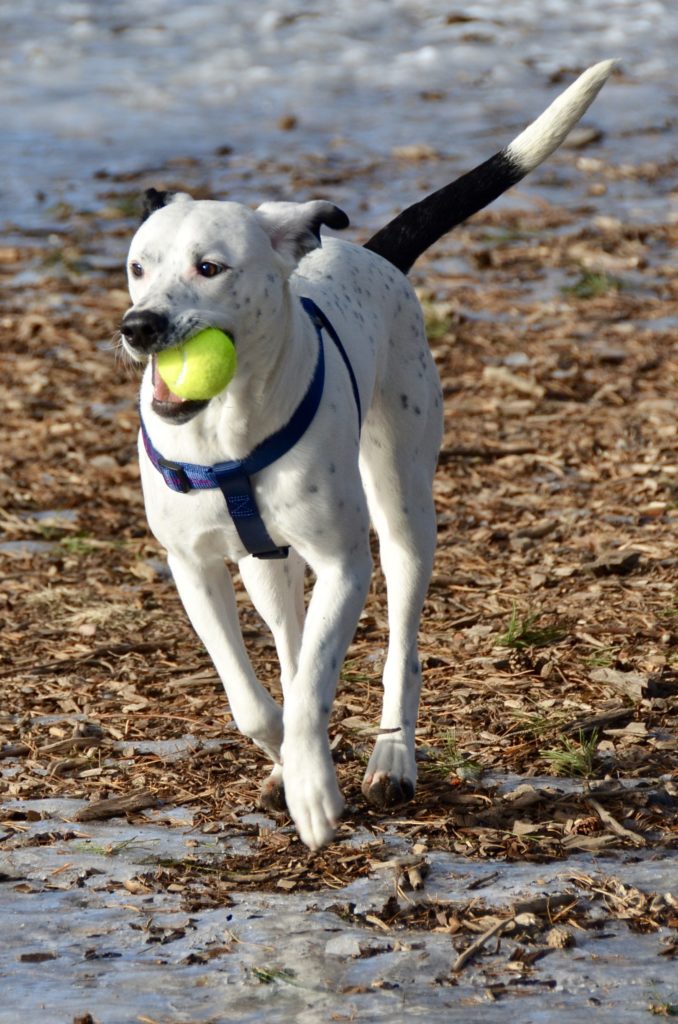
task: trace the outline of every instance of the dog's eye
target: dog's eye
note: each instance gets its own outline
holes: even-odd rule
[[[200,261],[196,267],[199,275],[206,278],[212,278],[222,273],[227,268],[221,264],[211,261]]]
[[[138,278],[143,277],[144,273],[144,269],[142,265],[138,262],[135,261],[130,264],[130,271],[133,277]]]

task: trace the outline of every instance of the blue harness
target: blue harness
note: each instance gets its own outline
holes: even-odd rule
[[[166,460],[154,447],[142,418],[141,423],[141,434],[145,450],[153,466],[161,473],[167,486],[174,491],[186,493],[195,490],[219,488],[223,493],[228,510],[241,541],[249,554],[265,559],[286,558],[290,549],[286,546],[278,547],[270,537],[256,504],[251,477],[270,465],[293,448],[304,434],[315,416],[323,393],[325,373],[325,364],[322,331],[326,331],[336,346],[348,372],[358,413],[359,425],[362,419],[360,398],[356,378],[347,353],[338,335],[325,315],[311,299],[303,297],[299,300],[316,328],[318,340],[318,355],[313,375],[305,395],[287,423],[277,431],[265,439],[244,459],[227,461],[208,466]]]

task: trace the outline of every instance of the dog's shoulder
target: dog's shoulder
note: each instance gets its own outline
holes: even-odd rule
[[[368,250],[361,244],[343,239],[331,237],[323,239],[322,246],[310,253],[301,260],[291,280],[291,284],[295,292],[302,295],[308,283],[320,285],[334,293],[341,289],[347,289],[349,295],[358,292],[361,287],[369,282],[378,283],[385,291],[407,280],[404,274],[381,256]]]

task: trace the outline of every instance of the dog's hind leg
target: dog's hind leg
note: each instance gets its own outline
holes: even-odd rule
[[[239,562],[239,569],[242,579],[254,606],[269,627],[273,636],[280,665],[282,690],[285,695],[297,671],[304,617],[304,600],[303,587],[305,563],[294,550],[290,549],[289,557],[284,560],[264,560],[248,557]],[[275,764],[271,773],[265,781],[260,792],[260,805],[267,810],[282,811],[286,809],[281,765]]]
[[[217,556],[208,560],[198,560],[169,552],[168,561],[181,599],[192,625],[209,653],[225,688],[232,714],[238,729],[264,751],[275,764],[279,763],[283,734],[282,711],[271,695],[257,680],[245,649],[239,624],[233,583],[222,558]]]
[[[420,406],[411,386],[405,403],[405,390],[396,393],[398,407],[372,411],[365,425],[361,450],[361,469],[372,520],[379,538],[380,558],[387,586],[389,636],[387,656],[383,676],[383,706],[380,726],[383,731],[378,737],[363,780],[363,793],[369,802],[380,807],[392,806],[412,798],[416,784],[415,733],[421,686],[421,672],[417,647],[419,621],[432,569],[436,537],[436,521],[432,493],[432,483],[441,431],[441,403],[438,384],[430,367],[429,409],[422,395]]]

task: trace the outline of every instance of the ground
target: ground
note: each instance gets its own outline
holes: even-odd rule
[[[446,430],[435,487],[440,545],[421,630],[424,693],[418,736],[420,778],[416,802],[392,815],[367,809],[359,785],[378,721],[386,623],[383,582],[378,572],[344,669],[329,729],[347,809],[333,846],[312,855],[299,843],[285,816],[256,818],[257,794],[267,767],[257,750],[235,732],[215,670],[188,625],[159,548],[147,531],[136,466],[136,373],[118,356],[116,331],[127,302],[119,261],[134,224],[127,199],[140,185],[132,181],[91,211],[54,210],[55,228],[49,239],[18,235],[0,251],[0,278],[7,285],[0,309],[1,468],[0,773],[6,802],[0,826],[0,851],[20,851],[87,838],[87,823],[120,814],[142,837],[150,822],[191,829],[217,846],[157,862],[115,883],[129,894],[175,893],[187,912],[229,906],[233,893],[328,893],[371,876],[385,862],[396,878],[392,896],[362,910],[340,896],[331,909],[340,919],[392,937],[400,927],[451,936],[451,964],[493,920],[501,933],[519,930],[524,949],[571,939],[592,926],[591,906],[575,895],[553,908],[527,908],[536,921],[515,925],[517,911],[471,899],[426,898],[426,869],[442,853],[473,865],[575,864],[578,855],[605,856],[603,873],[571,867],[576,889],[640,931],[659,931],[664,964],[677,952],[666,931],[678,924],[676,897],[620,882],[624,862],[675,857],[677,832],[678,568],[674,548],[678,520],[677,369],[678,282],[669,256],[678,238],[677,223],[635,223],[596,213],[596,199],[615,172],[601,163],[587,204],[572,207],[533,201],[484,212],[440,244],[414,273],[446,397]],[[245,634],[259,677],[280,694],[271,640],[242,592],[239,599]],[[71,800],[70,832],[39,825],[54,818],[54,800]],[[675,1001],[646,1000],[651,1012],[676,1013]],[[20,885],[10,868],[0,879]]]

